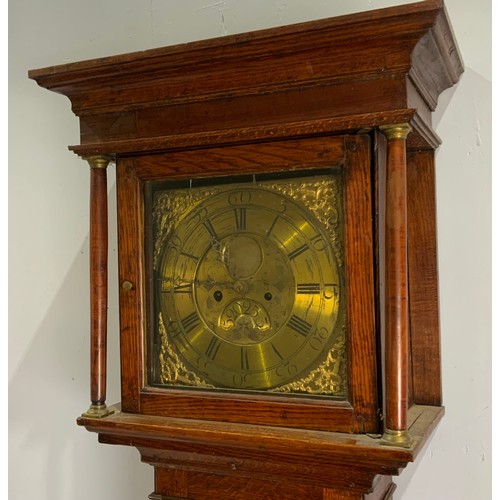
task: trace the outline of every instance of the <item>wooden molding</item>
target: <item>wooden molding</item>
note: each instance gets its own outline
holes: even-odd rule
[[[382,445],[380,436],[374,435],[336,433],[231,423],[162,417],[122,413],[117,405],[112,416],[99,420],[80,417],[76,422],[90,431],[98,433],[100,443],[133,446],[139,449],[143,461],[155,466],[244,478],[258,477],[265,480],[317,485],[327,488],[369,491],[375,475],[398,475],[405,466],[414,460],[430,434],[444,414],[443,407],[412,406],[409,412],[410,431],[414,439],[411,448],[406,449]]]
[[[464,69],[441,0],[427,0],[413,4],[174,46],[68,64],[30,71],[29,76],[41,86],[67,96],[72,101],[72,109],[81,119],[81,147],[72,148],[80,154],[98,153],[125,154],[132,150],[151,151],[172,147],[172,140],[199,146],[209,137],[229,135],[235,140],[235,133],[228,130],[251,128],[262,139],[282,130],[283,125],[299,124],[286,130],[290,134],[299,133],[304,126],[312,131],[316,127],[337,132],[370,126],[368,115],[397,112],[418,105],[421,116],[427,116],[435,106],[439,92],[455,83]],[[407,76],[422,96],[420,102],[408,91]]]

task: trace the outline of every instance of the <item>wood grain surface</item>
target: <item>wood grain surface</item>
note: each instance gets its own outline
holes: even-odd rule
[[[77,423],[98,434],[100,442],[138,447],[142,460],[155,466],[155,489],[150,499],[300,498],[390,499],[395,486],[390,478],[415,459],[443,413],[441,395],[433,150],[440,144],[430,119],[440,93],[457,82],[464,67],[442,0],[427,0],[412,4],[186,44],[32,70],[28,75],[43,87],[68,97],[80,123],[80,144],[70,147],[78,155],[105,154],[116,158],[119,255],[122,412],[100,419],[81,417]],[[148,386],[147,334],[151,322],[145,240],[150,228],[144,219],[146,183],[161,180],[225,176],[237,173],[283,172],[334,166],[343,170],[344,190],[346,278],[348,288],[348,350],[349,396],[347,401],[188,391],[162,391]],[[91,397],[94,404],[105,401],[105,336],[107,227],[105,174],[95,171],[91,177],[91,286],[92,294]],[[408,429],[414,440],[409,450],[381,445],[382,416],[390,429]],[[396,123],[410,123],[413,130],[407,139],[408,159],[402,144],[386,144],[377,128]],[[382,364],[383,341],[387,359]]]
[[[90,258],[89,262],[90,274],[90,317],[91,327],[90,340],[91,344],[90,349],[90,398],[93,405],[105,405],[106,397],[107,350],[107,316],[108,294],[108,223],[107,184],[107,172],[105,168],[90,168],[90,227],[89,236]]]

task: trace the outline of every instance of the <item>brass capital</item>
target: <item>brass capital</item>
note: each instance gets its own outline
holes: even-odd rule
[[[389,139],[406,139],[409,133],[411,132],[412,128],[408,123],[401,123],[397,124],[385,125],[379,127],[382,133]]]
[[[91,169],[106,169],[108,165],[112,159],[112,157],[107,155],[93,155],[91,156],[87,156],[82,159],[86,160],[89,164]]]
[[[413,439],[410,434],[407,430],[396,430],[386,429],[381,439],[381,444],[388,446],[392,446],[406,448],[410,448],[413,443]]]

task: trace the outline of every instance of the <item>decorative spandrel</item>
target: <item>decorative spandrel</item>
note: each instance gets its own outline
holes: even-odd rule
[[[150,244],[153,281],[152,300],[154,304],[151,334],[152,385],[163,387],[176,386],[328,395],[343,399],[347,398],[346,351],[346,288],[344,277],[342,175],[340,171],[332,170],[314,176],[271,179],[262,178],[197,187],[169,188],[160,184],[152,187],[152,240]]]

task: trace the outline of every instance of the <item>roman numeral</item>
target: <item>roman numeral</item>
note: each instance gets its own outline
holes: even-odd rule
[[[181,320],[182,329],[183,328],[185,332],[189,333],[190,332],[200,323],[200,319],[196,311]]]
[[[307,244],[304,244],[295,250],[291,252],[288,254],[288,258],[291,260],[296,258],[298,256],[304,252],[309,248]]]
[[[213,336],[205,352],[205,355],[212,360],[214,360],[216,356],[221,344],[219,339]]]
[[[218,236],[210,220],[207,220],[203,222],[203,224],[210,236],[211,240],[218,240]]]
[[[241,346],[240,353],[241,370],[244,371],[249,371],[249,365],[248,352],[246,348],[242,347]]]
[[[276,224],[279,219],[279,216],[276,216],[270,227],[267,232],[267,236],[270,236]]]
[[[271,341],[271,346],[276,355],[277,355],[280,359],[281,360],[285,359],[283,357],[274,344]]]
[[[174,336],[175,340],[176,344],[177,342],[178,347],[180,347],[182,351],[186,351],[190,349],[190,345],[186,338],[181,334]]]
[[[302,336],[307,337],[312,327],[312,325],[307,322],[296,315],[292,315],[290,319],[286,325]]]
[[[239,208],[235,208],[234,211],[236,224],[236,228],[239,232],[246,229],[246,225],[247,219],[246,221],[247,210],[244,206]]]
[[[302,284],[297,284],[297,294],[319,294],[320,292],[320,284],[318,283],[300,283]]]

